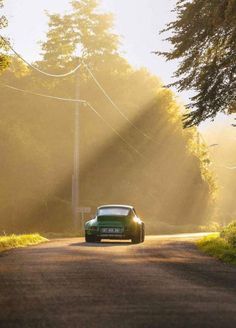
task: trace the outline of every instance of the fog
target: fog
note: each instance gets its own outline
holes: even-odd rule
[[[219,187],[219,191],[218,200],[214,215],[212,219],[223,224],[227,223],[235,219],[236,215],[236,205],[235,201],[236,187],[236,132],[235,128],[228,123],[222,122],[218,122],[205,129],[203,134],[206,141],[209,145],[213,145],[209,148],[212,161],[212,167],[216,174],[218,182]]]

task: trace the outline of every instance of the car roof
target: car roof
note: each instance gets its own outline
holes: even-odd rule
[[[134,209],[134,207],[129,205],[114,204],[110,204],[108,205],[103,205],[98,207],[98,209],[105,208],[115,207],[118,208],[116,207],[121,208]]]

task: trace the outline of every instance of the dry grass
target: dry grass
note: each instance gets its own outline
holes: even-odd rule
[[[17,235],[12,234],[14,235],[4,236],[0,236],[0,252],[6,250],[14,248],[24,247],[26,246],[35,245],[47,241],[47,239],[43,237],[38,234]]]

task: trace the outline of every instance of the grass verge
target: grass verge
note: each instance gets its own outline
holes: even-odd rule
[[[17,235],[12,234],[14,235],[4,236],[0,236],[0,252],[6,250],[10,250],[8,249],[23,247],[27,246],[34,245],[47,241],[47,239],[38,234]]]
[[[219,233],[215,233],[208,236],[204,237],[198,241],[197,242],[197,246],[200,250],[209,255],[217,258],[223,261],[224,262],[232,264],[236,264],[236,248],[231,245],[228,241],[221,237]]]

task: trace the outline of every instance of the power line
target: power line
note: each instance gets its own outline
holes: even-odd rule
[[[92,72],[87,65],[83,62],[82,62],[85,67],[88,71],[94,81],[105,96],[110,102],[113,106],[128,123],[136,130],[144,136],[144,137],[148,139],[152,139],[152,138],[142,131],[124,114],[117,105],[108,94],[96,78]],[[14,54],[18,57],[26,64],[31,68],[42,74],[46,76],[59,78],[66,77],[73,74],[81,67],[81,63],[78,65],[72,70],[66,73],[62,74],[53,74],[43,71],[36,67],[31,64],[26,60],[11,46],[10,42],[6,40],[3,36],[0,35],[0,37],[7,46],[12,50]]]
[[[106,121],[102,115],[96,111],[94,107],[88,102],[86,102],[86,104],[101,120],[117,135],[118,135],[121,140],[131,149],[140,156],[144,159],[145,159],[143,155],[133,146],[126,141],[117,130],[113,128],[113,127],[110,123]]]
[[[116,133],[126,145],[142,157],[144,156],[134,147],[130,144],[105,120],[95,109],[91,104],[84,100],[75,99],[52,96],[34,92],[12,86],[6,84],[2,84],[3,86],[11,89],[17,91],[27,93],[32,95],[39,96],[56,100],[75,102],[83,103],[88,105],[92,111],[96,113],[104,122],[104,123]],[[18,57],[30,67],[38,72],[47,76],[54,77],[65,77],[71,75],[77,71],[81,67],[81,63],[72,70],[64,74],[52,74],[41,70],[31,64],[20,55],[3,36],[0,35],[0,37],[7,46],[12,50],[14,54]],[[85,67],[88,71],[99,88],[110,102],[113,106],[130,124],[132,126],[146,138],[151,139],[148,135],[144,133],[129,120],[129,119],[120,109],[114,102],[105,90],[98,81],[87,65],[83,62],[82,62]]]
[[[64,101],[69,102],[73,102],[86,103],[86,100],[76,99],[70,98],[66,98],[54,96],[48,95],[43,94],[31,91],[19,88],[0,82],[0,84],[4,87],[20,92],[33,95],[56,100]]]
[[[83,64],[93,79],[94,81],[105,96],[110,102],[113,106],[122,116],[125,120],[129,122],[129,124],[145,137],[145,138],[150,139],[152,138],[138,128],[127,116],[123,113],[117,105],[108,94],[99,82],[87,65],[83,62]]]
[[[126,144],[126,145],[141,157],[144,159],[145,159],[143,155],[133,146],[125,140],[119,132],[108,122],[106,120],[88,101],[84,100],[69,98],[65,98],[47,95],[39,93],[34,92],[27,90],[19,88],[6,84],[0,82],[0,83],[2,86],[13,90],[16,91],[28,94],[56,100],[69,102],[73,102],[82,103],[83,105],[87,105],[106,125]]]
[[[34,70],[35,70],[40,73],[46,76],[52,77],[61,78],[69,76],[73,74],[80,68],[81,64],[81,63],[75,67],[75,68],[68,72],[63,74],[54,74],[46,72],[36,67],[31,64],[26,60],[11,46],[10,42],[5,39],[5,38],[0,35],[0,37],[5,44],[11,49],[13,53],[23,61],[28,66]]]
[[[229,170],[236,170],[236,166],[227,166],[221,165],[223,166],[218,166]]]

